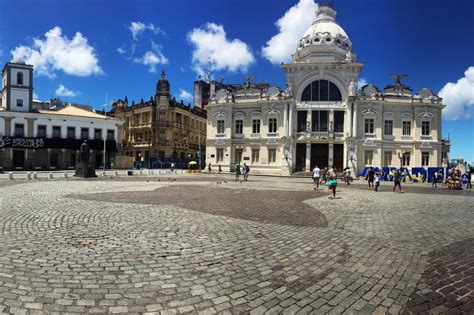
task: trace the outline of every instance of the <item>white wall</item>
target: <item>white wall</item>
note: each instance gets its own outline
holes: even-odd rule
[[[29,90],[11,88],[10,101],[10,109],[11,111],[24,112],[28,112],[29,110],[30,103],[29,96],[30,98],[29,91]],[[21,107],[17,107],[17,99],[22,99],[23,101],[23,106]]]
[[[89,139],[94,139],[94,129],[102,129],[102,139],[106,134],[107,130],[114,130],[114,137],[115,141],[118,141],[118,127],[116,126],[114,121],[107,120],[104,129],[104,122],[100,120],[94,120],[92,125],[90,120],[86,118],[72,117],[67,117],[61,116],[55,117],[53,115],[47,116],[52,118],[39,118],[34,121],[34,137],[37,137],[37,125],[46,125],[47,137],[52,137],[52,132],[53,126],[61,126],[61,137],[66,139],[67,135],[67,127],[75,127],[75,135],[76,139],[80,139],[81,133],[81,128],[89,128]]]
[[[11,68],[11,85],[17,85],[17,74],[18,72],[22,72],[23,74],[23,85],[21,86],[29,86],[29,70],[23,69],[17,69],[13,68],[12,70]]]
[[[1,116],[0,119],[0,136],[4,136],[5,134],[5,122],[3,118]]]

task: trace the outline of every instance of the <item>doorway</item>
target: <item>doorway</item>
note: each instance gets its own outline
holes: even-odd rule
[[[337,169],[338,170],[342,170],[344,166],[344,145],[342,144],[334,144],[333,164],[333,167]]]
[[[298,171],[304,171],[305,169],[306,149],[306,144],[304,143],[297,143],[296,148],[296,153],[295,170]]]
[[[25,151],[21,150],[13,150],[13,166],[16,168],[22,168],[24,167],[25,159]]]
[[[312,144],[311,147],[311,169],[313,169],[316,165],[321,169],[328,167],[328,161],[329,155],[328,153],[329,147],[328,143],[324,144],[316,143],[318,144]]]

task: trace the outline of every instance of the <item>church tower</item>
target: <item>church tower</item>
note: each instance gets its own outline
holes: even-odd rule
[[[22,61],[7,62],[2,71],[2,86],[0,106],[3,110],[11,111],[26,112],[31,111],[33,99],[33,88],[32,84],[33,76],[33,65],[28,65]]]

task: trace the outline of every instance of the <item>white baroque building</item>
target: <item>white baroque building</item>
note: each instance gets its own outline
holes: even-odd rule
[[[413,95],[411,89],[401,82],[404,76],[391,74],[396,82],[385,87],[383,91],[372,85],[357,88],[358,76],[364,64],[357,62],[350,39],[335,19],[336,11],[329,5],[320,5],[316,13],[316,19],[300,40],[290,63],[281,65],[287,77],[287,88],[283,90],[264,83],[254,84],[249,76],[245,83],[236,85],[211,82],[207,126],[207,161],[231,170],[237,164],[248,163],[254,173],[289,175],[298,171],[310,171],[316,164],[320,167],[334,167],[339,170],[349,166],[357,174],[369,166],[418,168],[439,167],[449,159],[449,141],[442,141],[441,132],[442,99],[426,88]]]

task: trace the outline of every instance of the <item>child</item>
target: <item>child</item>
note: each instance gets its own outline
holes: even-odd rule
[[[378,188],[380,185],[380,175],[377,171],[377,173],[375,173],[374,183],[375,183],[374,191],[378,192]]]

